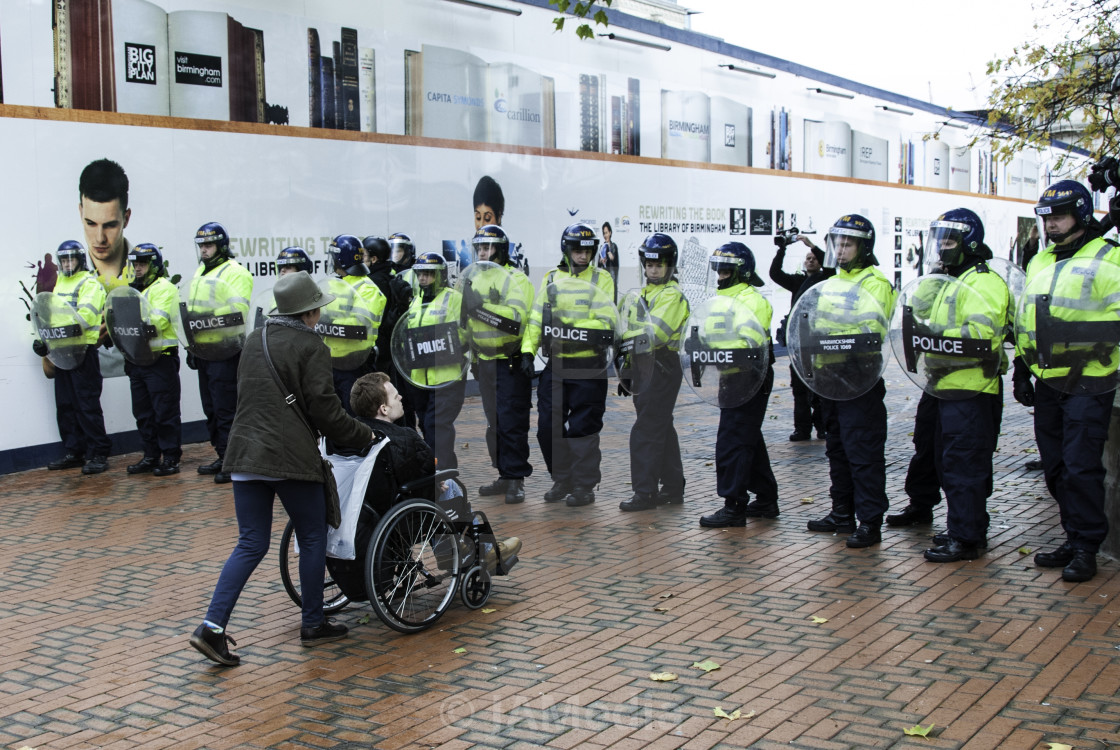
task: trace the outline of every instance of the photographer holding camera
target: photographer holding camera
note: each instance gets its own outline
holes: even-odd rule
[[[773,240],[778,249],[770,268],[769,276],[772,281],[792,293],[790,306],[791,310],[803,293],[814,285],[835,274],[835,269],[823,269],[824,253],[806,236],[795,227],[777,235]],[[794,431],[789,437],[789,441],[804,441],[812,438],[812,429],[816,427],[817,439],[824,439],[824,429],[819,400],[802,382],[791,365],[790,373],[794,404]],[[787,247],[798,240],[809,248],[803,262],[804,272],[787,273],[782,270]],[[779,344],[784,346],[788,314],[782,321],[775,336]]]

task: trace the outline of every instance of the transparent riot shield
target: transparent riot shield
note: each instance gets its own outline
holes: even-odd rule
[[[867,392],[878,382],[886,366],[883,349],[888,328],[887,313],[875,298],[858,284],[837,277],[833,277],[812,287],[801,296],[791,312],[787,324],[787,345],[792,366],[807,387],[821,397],[836,401],[851,400]]]
[[[463,378],[469,366],[469,352],[459,318],[460,311],[450,304],[450,294],[441,294],[431,303],[414,302],[405,315],[399,319],[393,330],[390,343],[390,352],[394,366],[409,383],[420,388],[432,390],[453,385]]]
[[[652,385],[658,366],[655,354],[656,334],[654,328],[655,324],[646,300],[637,291],[630,291],[619,302],[619,316],[618,347],[615,362],[620,384],[626,393],[632,395],[640,394]]]
[[[197,275],[184,293],[185,299],[179,304],[186,347],[193,355],[207,361],[221,361],[233,357],[241,351],[248,329],[249,301],[241,297],[227,284],[219,278]]]
[[[86,323],[68,301],[50,292],[41,292],[35,297],[31,310],[31,319],[36,335],[48,348],[47,358],[59,369],[72,370],[81,365],[88,350],[88,345],[85,341]]]
[[[723,408],[739,407],[750,400],[761,388],[769,367],[769,332],[750,307],[734,297],[714,296],[693,307],[681,339],[680,361],[685,380],[696,395],[709,404]]]
[[[1002,349],[1007,311],[1007,297],[991,299],[979,289],[948,275],[936,274],[919,277],[902,289],[890,323],[889,337],[893,354],[909,378],[926,393],[941,399],[956,400],[968,398],[985,391],[1000,377],[1004,361]]]
[[[533,299],[532,285],[520,271],[486,261],[476,261],[465,268],[458,278],[457,288],[462,296],[462,312],[469,345],[472,350],[487,357],[512,357],[520,352],[520,341]]]
[[[250,307],[250,328],[254,330],[263,327],[267,319],[275,308],[275,300],[273,292],[271,288],[264,290],[254,290],[254,294]]]
[[[989,268],[998,274],[1004,281],[1011,295],[1012,311],[1016,310],[1025,285],[1025,274],[1022,268],[1008,260],[1001,258],[995,258],[985,261]]]
[[[1075,257],[1052,265],[1035,274],[1024,289],[1016,315],[1015,332],[1018,351],[1034,374],[1048,385],[1064,393],[1075,395],[1088,395],[1109,392],[1117,387],[1118,345],[1120,341],[1120,266],[1105,260]]]
[[[580,378],[579,371],[587,371],[589,377],[600,377],[599,373],[613,357],[616,331],[618,327],[618,313],[611,295],[601,288],[581,279],[558,275],[545,288],[534,304],[538,306],[541,322],[541,353],[552,362],[553,370],[567,372],[563,377]]]
[[[155,343],[158,339],[158,330],[154,323],[151,306],[143,295],[135,289],[126,286],[114,288],[106,297],[105,315],[108,331],[114,345],[128,362],[137,365],[152,365],[160,355],[160,347]]]
[[[315,329],[323,338],[331,352],[331,364],[335,370],[352,371],[362,366],[368,359],[376,341],[378,331],[375,315],[364,298],[348,283],[337,278],[321,281],[319,286],[325,293],[334,295],[335,299],[321,309],[321,318]]]

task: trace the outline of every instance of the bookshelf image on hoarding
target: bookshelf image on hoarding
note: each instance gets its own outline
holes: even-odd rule
[[[265,86],[263,31],[247,27],[223,12],[183,10],[169,13],[147,0],[52,0],[55,76],[55,103],[57,107],[247,122],[286,122],[286,108],[267,105]]]
[[[772,109],[770,118],[769,167],[776,170],[791,171],[792,167],[791,153],[792,149],[792,136],[790,130],[790,112],[783,107]]]
[[[531,147],[555,148],[555,85],[553,79],[516,64],[500,62],[492,63],[464,51],[425,44],[420,51],[405,50],[405,134],[429,137]]]
[[[625,91],[616,86],[616,92],[609,91],[607,76],[602,74],[585,73],[578,76],[579,112],[579,135],[581,151],[631,155],[640,155],[640,81],[635,78],[628,78]]]
[[[369,132],[376,131],[374,79],[375,81],[375,51],[371,48],[360,48],[357,29],[342,26],[339,39],[331,42],[329,55],[321,44],[318,28],[308,28],[308,65],[309,123],[310,127]]]

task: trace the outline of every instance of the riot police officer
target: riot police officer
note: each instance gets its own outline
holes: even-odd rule
[[[458,464],[454,447],[456,432],[454,423],[462,409],[465,396],[465,375],[469,359],[466,355],[465,335],[461,326],[462,298],[459,292],[448,285],[448,264],[438,252],[424,252],[417,257],[413,267],[417,284],[411,305],[394,330],[391,348],[397,369],[405,379],[419,419],[422,434],[435,455],[439,469],[457,468]]]
[[[236,408],[237,396],[237,373],[244,336],[244,317],[248,312],[253,286],[252,275],[232,257],[228,232],[219,222],[207,222],[198,229],[194,239],[199,255],[200,265],[192,282],[186,306],[190,315],[204,316],[223,325],[192,334],[189,320],[187,327],[192,350],[187,362],[198,371],[199,389],[211,444],[217,453],[216,461],[197,467],[198,474],[213,475],[216,483],[231,482],[231,476],[221,468]]]
[[[301,271],[305,271],[309,274],[313,273],[314,265],[306,252],[302,247],[294,246],[290,246],[285,248],[278,254],[276,264],[278,268],[278,275],[282,277],[288,274]]]
[[[390,250],[390,260],[397,275],[401,275],[413,266],[416,259],[416,252],[415,245],[408,234],[400,233],[393,233],[388,239]]]
[[[331,324],[364,329],[363,335],[357,337],[326,335],[324,339],[331,351],[333,376],[336,391],[347,413],[353,414],[350,404],[350,393],[357,378],[372,370],[374,362],[373,349],[377,342],[387,298],[368,277],[368,269],[364,263],[364,250],[360,241],[354,235],[339,235],[333,239],[330,248],[334,276],[326,284],[327,289],[336,299],[323,308],[320,326],[331,331]]]
[[[127,256],[135,271],[135,279],[130,285],[146,299],[148,315],[142,323],[154,329],[144,351],[149,357],[133,362],[126,351],[125,373],[129,376],[133,411],[145,455],[140,462],[127,466],[127,473],[131,475],[150,472],[157,476],[168,476],[179,473],[179,464],[182,452],[181,415],[178,342],[173,322],[179,300],[178,290],[169,280],[160,250],[154,244],[144,243],[133,247]]]
[[[944,213],[931,223],[924,253],[926,267],[930,274],[908,287],[903,300],[903,343],[907,361],[915,364],[924,399],[933,400],[932,440],[937,484],[944,490],[947,503],[948,531],[934,538],[935,547],[925,550],[925,558],[933,563],[976,559],[986,544],[989,519],[985,504],[993,489],[992,457],[997,442],[1002,413],[1002,373],[1007,369],[1002,347],[1010,314],[1010,295],[1004,280],[985,263],[993,254],[984,243],[984,228],[979,216],[969,209],[959,208]]]
[[[574,508],[595,502],[594,488],[601,479],[600,439],[607,393],[607,362],[617,323],[617,312],[613,304],[614,284],[608,272],[593,267],[592,260],[598,244],[593,228],[583,223],[568,225],[561,237],[562,261],[542,280],[522,341],[520,367],[527,378],[533,375],[536,351],[540,348],[548,360],[538,382],[538,442],[554,484],[544,496],[545,502],[564,502]]]
[[[499,478],[479,488],[479,495],[504,495],[507,505],[524,502],[524,479],[532,474],[528,439],[532,401],[532,379],[520,366],[521,338],[534,300],[534,290],[528,278],[513,266],[509,254],[510,240],[500,225],[480,226],[472,240],[474,263],[466,269],[458,284],[463,296],[463,312],[473,359],[472,370],[478,383],[486,420],[486,442],[492,466],[498,470]]]
[[[879,262],[874,254],[875,230],[870,221],[855,213],[841,218],[829,229],[824,266],[838,269],[836,275],[814,288],[818,319],[823,333],[833,336],[868,333],[878,336],[878,351],[827,355],[837,360],[824,365],[835,371],[833,379],[860,384],[857,396],[839,401],[821,392],[826,434],[826,451],[830,469],[832,510],[826,517],[808,522],[809,531],[848,533],[847,547],[862,548],[880,543],[883,516],[888,507],[885,472],[885,446],[887,427],[881,346],[889,311],[893,308],[896,293],[887,278],[875,267]],[[864,389],[864,380],[871,380],[870,388]]]
[[[56,366],[54,380],[57,423],[66,455],[48,464],[48,469],[55,470],[82,467],[82,474],[98,474],[107,470],[111,443],[106,433],[101,403],[102,377],[97,349],[106,291],[90,271],[83,246],[77,241],[70,240],[62,243],[56,252],[60,274],[52,293],[42,292],[36,299],[36,312],[42,304],[47,306],[37,318],[40,338],[35,341],[33,349],[41,356],[48,356]]]
[[[403,282],[402,290],[407,288],[409,296],[407,300],[400,300],[397,307],[398,315],[403,315],[412,301],[411,295],[416,286],[415,273],[411,270],[416,258],[415,245],[408,234],[398,232],[390,235],[388,239],[390,250],[389,257],[394,277]],[[411,398],[411,389],[407,387],[407,381],[402,379],[399,372],[394,368],[390,373],[393,384],[401,394],[404,402],[404,415],[398,423],[417,429],[417,409]]]
[[[412,289],[408,282],[394,275],[394,267],[391,261],[391,248],[385,238],[371,235],[363,238],[364,261],[369,271],[368,277],[384,295],[386,302],[378,335],[377,345],[376,370],[395,376],[389,349],[390,337],[397,322],[407,309],[411,301]]]
[[[1036,566],[1062,569],[1062,579],[1071,582],[1089,581],[1096,573],[1096,554],[1108,531],[1102,458],[1112,410],[1118,356],[1114,338],[1102,334],[1097,345],[1060,347],[1056,344],[1044,351],[1045,317],[1035,312],[1017,317],[1017,356],[1013,379],[1015,400],[1034,409],[1035,432],[1048,491],[1057,501],[1066,539],[1059,548],[1034,555]],[[1050,317],[1073,323],[1092,320],[1091,310],[1106,310],[1115,321],[1114,298],[1118,293],[1114,264],[1120,263],[1120,248],[1103,234],[1093,214],[1091,195],[1082,184],[1066,179],[1047,187],[1035,208],[1048,244],[1028,265],[1023,306],[1039,292],[1050,299]]]
[[[722,373],[719,387],[724,391],[716,440],[717,493],[724,501],[724,506],[715,512],[700,518],[700,526],[715,528],[745,526],[747,517],[774,518],[779,515],[778,490],[761,429],[773,383],[773,355],[770,331],[773,307],[755,288],[763,283],[757,275],[754,253],[741,242],[729,242],[716,249],[710,258],[717,298],[724,305],[722,318],[708,322],[714,339],[725,338],[723,348],[762,348],[765,358],[761,368],[761,378],[755,372],[751,377],[762,382],[746,401],[733,405],[727,395],[746,373]],[[756,493],[755,501],[750,501],[750,492]]]
[[[689,316],[689,305],[676,280],[679,253],[675,242],[668,234],[656,233],[647,237],[637,251],[645,283],[632,305],[625,300],[623,315],[626,330],[623,334],[623,349],[632,341],[628,354],[636,418],[629,437],[633,497],[620,503],[621,511],[640,511],[665,503],[678,504],[683,502],[685,482],[678,438],[673,422],[673,413],[681,385],[679,355],[681,332]]]

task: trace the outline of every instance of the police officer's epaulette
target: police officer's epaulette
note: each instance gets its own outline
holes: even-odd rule
[[[981,262],[975,265],[974,268],[977,273],[987,273],[992,272],[985,261],[981,261]]]

